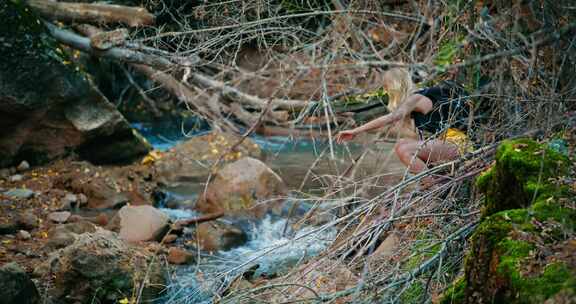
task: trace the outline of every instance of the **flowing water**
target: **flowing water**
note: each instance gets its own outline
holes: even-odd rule
[[[297,203],[295,218],[304,214],[311,208],[312,204],[299,199],[301,192],[319,192],[333,182],[334,177],[346,173],[352,159],[357,158],[364,151],[360,145],[331,146],[325,141],[297,140],[284,137],[267,138],[255,136],[251,139],[260,145],[266,156],[266,163],[282,177],[293,194],[287,201],[280,216],[268,216],[259,221],[246,222],[230,218],[225,218],[220,220],[240,227],[248,234],[248,241],[241,246],[230,250],[211,254],[197,252],[197,264],[185,266],[176,266],[170,281],[166,297],[162,303],[210,303],[215,292],[222,291],[234,279],[243,273],[250,272],[253,277],[270,277],[283,274],[292,266],[317,254],[328,247],[335,238],[337,232],[334,227],[325,228],[313,226],[303,226],[295,232],[285,216],[293,204]],[[159,125],[151,125],[139,124],[135,125],[156,149],[163,151],[167,150],[186,138],[178,125],[168,123]],[[174,220],[199,216],[196,212],[190,209],[203,185],[199,184],[167,190],[167,200],[181,203],[176,205],[189,207],[186,209],[161,208]],[[362,159],[357,175],[368,175],[386,165],[389,172],[395,172],[389,176],[397,176],[402,167],[390,157],[391,144],[384,144],[376,148]]]

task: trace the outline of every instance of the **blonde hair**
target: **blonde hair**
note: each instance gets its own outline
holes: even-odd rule
[[[394,68],[385,72],[384,77],[384,88],[388,95],[388,103],[387,107],[389,111],[393,111],[415,90],[415,86],[411,78],[410,74],[408,70],[404,68]]]

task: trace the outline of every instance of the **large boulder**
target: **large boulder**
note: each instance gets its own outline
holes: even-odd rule
[[[38,291],[34,283],[20,266],[15,263],[9,263],[0,267],[0,303],[5,304],[29,304],[40,303],[40,299]]]
[[[1,1],[0,6],[0,37],[0,96],[0,167],[5,166],[16,165],[25,159],[33,165],[46,162],[75,152],[90,161],[101,163],[111,163],[129,161],[147,153],[150,147],[143,138],[133,131],[129,124],[110,102],[96,89],[86,75],[72,63],[72,59],[62,47],[46,33],[41,21],[32,12],[16,1]]]
[[[194,137],[176,146],[164,154],[161,159],[157,160],[155,164],[159,181],[169,186],[176,186],[183,183],[193,183],[204,182],[210,173],[211,166],[218,160],[223,153],[228,153],[222,157],[220,165],[222,165],[246,156],[257,158],[262,158],[262,153],[258,145],[248,138],[243,139],[242,143],[230,150],[234,144],[238,142],[241,138],[235,135],[228,133],[211,132],[201,136]]]
[[[119,232],[120,238],[128,242],[152,241],[153,240],[159,241],[166,234],[169,229],[169,218],[166,214],[151,206],[145,205],[143,206],[125,206],[120,209],[115,217],[110,224],[110,228]]]
[[[214,175],[205,192],[199,196],[196,206],[197,210],[204,213],[223,213],[227,215],[247,215],[253,217],[261,217],[269,211],[280,212],[281,202],[286,198],[286,187],[282,179],[273,171],[261,161],[250,157],[245,157],[225,166]]]
[[[120,239],[116,233],[104,230],[99,228],[96,232],[79,235],[73,244],[52,253],[47,261],[35,272],[39,275],[47,275],[54,278],[54,286],[48,291],[57,300],[66,303],[115,303],[131,295],[142,288],[141,302],[146,302],[158,297],[163,289],[165,278],[162,268],[157,260],[153,259],[152,255],[146,251],[130,246]]]

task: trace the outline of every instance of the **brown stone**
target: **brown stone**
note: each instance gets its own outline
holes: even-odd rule
[[[169,229],[169,220],[168,216],[154,207],[145,205],[146,206],[125,206],[120,209],[116,216],[119,221],[119,234],[122,239],[131,242],[158,240],[159,241]]]
[[[205,222],[197,225],[195,231],[191,233],[193,237],[191,242],[196,245],[202,250],[212,252],[223,250],[227,250],[244,244],[247,240],[247,235],[240,229],[232,225],[216,220],[217,221]]]
[[[210,168],[220,157],[222,153],[228,152],[221,160],[222,165],[228,162],[233,161],[245,156],[257,158],[262,158],[262,154],[258,145],[248,138],[244,139],[240,145],[229,151],[232,146],[241,139],[237,135],[232,134],[212,132],[205,135],[195,137],[180,144],[164,154],[160,159],[155,162],[155,167],[158,174],[159,181],[167,185],[174,186],[184,183],[191,183],[204,182],[210,173]]]
[[[261,161],[250,157],[246,157],[229,164],[216,173],[207,188],[205,195],[200,196],[196,206],[198,211],[208,214],[224,213],[228,215],[235,214],[247,215],[260,218],[270,210],[278,212],[281,203],[286,194],[286,186],[280,177]]]
[[[165,244],[170,244],[176,241],[178,237],[177,235],[173,234],[169,234],[165,236],[162,241]]]
[[[67,222],[71,215],[71,213],[67,211],[61,211],[59,212],[53,212],[48,215],[48,219],[53,222],[56,223],[63,223]]]
[[[176,247],[172,247],[168,250],[168,254],[167,259],[170,264],[182,265],[183,264],[188,264],[194,261],[194,255],[191,253],[183,249]]]

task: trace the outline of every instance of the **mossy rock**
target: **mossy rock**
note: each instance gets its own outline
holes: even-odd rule
[[[478,179],[478,185],[486,194],[486,207],[483,220],[472,237],[470,251],[465,261],[465,277],[453,284],[445,293],[440,303],[541,303],[560,294],[573,295],[576,290],[576,271],[572,257],[576,247],[573,237],[576,230],[576,210],[570,202],[573,196],[563,187],[554,184],[552,179],[567,172],[568,162],[565,157],[533,141],[527,140],[506,141],[498,150],[495,165]]]
[[[539,196],[545,196],[557,190],[555,186],[551,185],[548,181],[549,178],[565,174],[568,167],[568,159],[564,156],[546,146],[527,139],[519,139],[502,143],[496,152],[496,164],[477,179],[477,185],[486,195],[486,201],[483,212],[484,217],[503,210],[514,209],[527,207]]]

